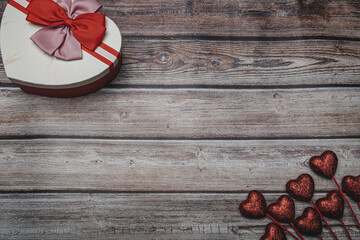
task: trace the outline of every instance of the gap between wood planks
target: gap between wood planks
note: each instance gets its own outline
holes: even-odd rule
[[[147,194],[201,194],[247,194],[251,191],[215,191],[211,190],[205,191],[196,191],[198,190],[190,191],[186,190],[182,191],[150,191],[152,190],[146,191],[147,190],[141,191],[129,191],[107,190],[80,189],[72,190],[52,190],[15,190],[14,191],[10,190],[0,190],[0,195],[3,194],[67,194],[65,193],[74,194],[132,194],[136,195]],[[287,194],[286,192],[266,190],[259,190],[264,194],[278,194],[279,196],[283,194]],[[315,191],[315,194],[325,194],[330,191]]]
[[[288,36],[280,37],[266,37],[258,36],[260,37],[248,36],[243,36],[239,37],[235,36],[226,36],[196,35],[186,35],[181,34],[177,35],[168,36],[158,35],[151,35],[143,36],[139,37],[138,35],[124,35],[125,40],[174,40],[172,41],[181,40],[195,40],[218,41],[225,41],[223,42],[230,41],[248,42],[259,41],[263,42],[278,41],[289,41],[310,40],[319,40],[342,41],[350,41],[359,42],[360,38],[339,37],[329,36],[309,36],[303,35],[305,36],[287,37]]]
[[[23,140],[40,140],[44,139],[61,140],[109,140],[132,141],[184,141],[188,142],[195,141],[227,141],[225,142],[234,141],[247,141],[270,140],[330,140],[353,139],[359,139],[360,135],[346,136],[326,136],[322,137],[320,136],[310,137],[312,136],[304,137],[299,136],[275,137],[246,137],[242,138],[238,137],[230,137],[226,138],[222,137],[218,138],[192,138],[160,137],[156,138],[136,137],[114,137],[110,136],[106,137],[90,136],[83,136],[53,135],[27,135],[21,136],[17,135],[11,136],[0,136],[0,141]]]
[[[304,85],[258,85],[254,86],[242,85],[227,86],[221,85],[108,85],[102,89],[147,89],[151,90],[162,89],[168,90],[169,89],[180,89],[187,90],[185,89],[197,90],[201,89],[216,90],[265,90],[270,89],[268,90],[285,89],[302,89],[335,88],[355,88],[360,87],[360,83],[358,84],[324,84],[310,85],[312,84]],[[18,89],[17,84],[9,83],[0,83],[0,88]]]

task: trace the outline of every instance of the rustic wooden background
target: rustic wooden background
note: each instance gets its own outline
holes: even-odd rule
[[[252,188],[263,191],[269,203],[284,193],[285,182],[305,172],[311,173],[308,167],[309,158],[328,149],[337,152],[340,162],[336,177],[339,181],[347,174],[360,175],[360,0],[308,0],[101,0],[104,12],[117,23],[123,34],[123,66],[120,74],[109,86],[89,96],[71,99],[53,99],[25,94],[6,79],[2,63],[0,72],[0,239],[259,239],[270,220],[253,221],[244,219],[238,212],[238,205]],[[316,182],[316,200],[335,188],[335,184],[313,175]],[[360,232],[346,207],[345,220],[353,239],[360,239]],[[329,220],[340,240],[347,238],[339,222]],[[297,216],[309,204],[296,202]],[[328,230],[324,227],[323,239],[332,239]],[[0,0],[0,13],[4,11],[7,1]],[[351,201],[359,217],[359,208]]]

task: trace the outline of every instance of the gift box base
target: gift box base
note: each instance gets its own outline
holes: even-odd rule
[[[60,89],[52,89],[32,87],[18,84],[16,85],[20,88],[25,92],[30,94],[34,94],[44,96],[58,98],[62,98],[77,97],[86,95],[94,92],[104,87],[105,86],[116,77],[120,70],[122,62],[122,58],[120,54],[118,58],[118,63],[114,69],[109,73],[100,79],[92,83],[77,87],[72,88]]]

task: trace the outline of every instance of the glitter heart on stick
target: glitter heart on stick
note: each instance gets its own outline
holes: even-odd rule
[[[295,204],[293,200],[287,195],[283,195],[279,197],[277,201],[269,205],[267,211],[270,215],[280,222],[282,222],[289,223],[294,221],[295,215]]]
[[[247,199],[242,202],[239,207],[239,209],[242,215],[247,218],[256,219],[260,219],[265,217],[266,215],[266,201],[264,197],[261,192],[257,191],[254,190],[249,193]]]
[[[309,164],[311,169],[320,176],[325,178],[332,179],[333,179],[341,194],[345,200],[353,215],[355,219],[358,226],[360,227],[360,224],[350,204],[342,190],[339,185],[334,176],[335,175],[338,163],[338,159],[336,154],[334,152],[330,151],[326,151],[320,156],[314,156],[310,158]]]
[[[316,205],[317,209],[321,212],[323,216],[330,217],[328,218],[339,220],[343,226],[350,240],[351,240],[351,237],[342,219],[342,218],[344,214],[344,200],[340,192],[336,190],[330,192],[323,198],[321,198],[316,201]]]
[[[343,192],[345,192],[348,196],[359,204],[360,207],[360,175],[358,176],[357,177],[348,175],[349,176],[345,176],[342,181],[342,186]]]
[[[263,218],[267,216],[269,217],[283,229],[286,231],[296,239],[300,240],[295,236],[281,224],[268,215],[266,211],[266,201],[262,193],[258,191],[254,190],[248,194],[248,195],[247,199],[242,202],[239,207],[240,212],[244,217],[252,219],[259,219]]]
[[[330,227],[330,226],[317,208],[313,200],[312,199],[314,192],[315,188],[315,184],[313,178],[308,174],[302,174],[295,180],[290,180],[286,185],[286,190],[289,194],[292,197],[301,201],[307,202],[310,201],[313,205],[322,219],[336,240],[338,240],[338,238]]]
[[[265,233],[260,239],[261,240],[287,240],[287,238],[285,234],[283,229],[276,224],[274,223],[270,223],[266,226]]]
[[[335,153],[331,151],[326,151],[320,156],[312,156],[309,162],[310,168],[317,174],[322,177],[330,179],[335,175],[337,168],[338,163],[338,159]]]
[[[283,195],[279,197],[277,201],[269,205],[267,209],[268,216],[269,216],[279,222],[282,222],[289,223],[297,233],[302,240],[304,240],[304,239],[300,233],[296,228],[293,223],[295,216],[295,204],[291,197],[287,195]]]
[[[298,200],[307,202],[311,200],[313,196],[315,187],[314,181],[312,177],[308,174],[302,174],[295,180],[290,180],[286,185],[286,190],[289,195],[294,198]]]
[[[330,192],[326,195],[326,197],[321,198],[316,201],[316,205],[321,213],[325,216],[337,220],[343,217],[344,213],[344,201],[339,191],[335,190]]]
[[[295,220],[294,224],[301,234],[305,235],[312,236],[319,236],[320,240],[321,239],[322,227],[322,222],[320,216],[314,208],[310,207],[309,207],[304,210],[302,215],[295,219]]]

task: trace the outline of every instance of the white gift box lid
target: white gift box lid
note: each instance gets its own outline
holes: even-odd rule
[[[61,60],[47,54],[40,49],[30,38],[35,32],[45,27],[30,23],[26,19],[26,15],[23,11],[29,3],[25,0],[10,0],[3,14],[0,33],[0,43],[5,71],[8,78],[15,83],[20,85],[39,88],[52,89],[63,89],[83,86],[103,78],[116,68],[119,63],[122,38],[119,30],[116,24],[110,19],[106,17],[106,33],[101,45],[93,52],[82,50],[83,58],[79,60],[67,61]]]

